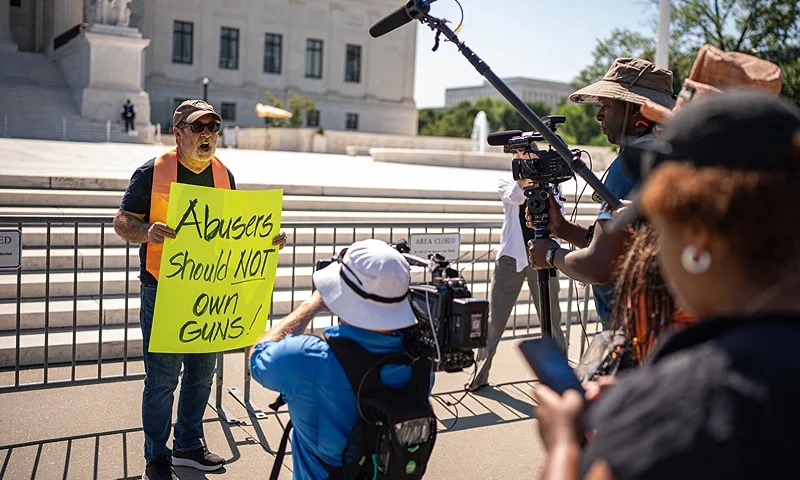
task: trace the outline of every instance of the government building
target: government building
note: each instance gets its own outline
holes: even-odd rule
[[[519,98],[526,102],[541,102],[553,109],[576,90],[565,83],[521,77],[511,77],[503,80]],[[465,101],[472,103],[480,98],[489,97],[499,99],[503,98],[498,91],[485,80],[484,85],[452,88],[446,90],[445,107],[451,107]]]
[[[257,103],[269,104],[267,91],[282,101],[285,109],[292,92],[315,100],[315,108],[302,116],[303,127],[412,135],[417,134],[417,110],[413,97],[416,37],[415,23],[375,40],[368,35],[369,27],[397,7],[397,0],[0,0],[0,58],[4,63],[0,85],[0,121],[10,122],[12,131],[22,122],[50,121],[36,116],[29,110],[51,108],[57,102],[65,125],[105,124],[108,119],[118,126],[123,103],[130,98],[136,108],[136,126],[161,126],[162,132],[170,132],[172,111],[183,99],[207,97],[228,124],[244,127],[262,126],[266,123],[254,113]]]

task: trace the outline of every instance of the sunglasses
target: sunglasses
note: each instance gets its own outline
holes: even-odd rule
[[[184,123],[181,127],[190,127],[191,131],[196,134],[203,132],[207,128],[209,133],[215,133],[220,130],[221,124],[216,122],[206,124],[206,123],[195,122],[193,123]]]

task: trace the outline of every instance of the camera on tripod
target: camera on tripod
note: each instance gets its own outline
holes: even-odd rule
[[[512,172],[514,180],[530,180],[532,185],[524,188],[527,207],[536,231],[536,238],[547,238],[550,232],[547,230],[550,192],[553,186],[574,178],[574,172],[550,144],[547,149],[538,149],[536,142],[545,141],[544,136],[537,132],[510,131],[494,133],[489,136],[488,141],[489,145],[504,145],[504,153],[518,153],[525,154],[528,158],[512,158]],[[566,122],[566,116],[549,116],[541,118],[548,129],[555,133],[559,125]],[[574,154],[579,155],[580,150],[571,150]]]

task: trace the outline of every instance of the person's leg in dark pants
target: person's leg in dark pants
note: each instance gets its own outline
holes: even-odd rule
[[[196,449],[202,446],[203,430],[203,417],[211,392],[216,363],[216,353],[208,354],[187,354],[184,358],[185,366],[181,380],[181,385],[177,420],[175,426],[175,445],[176,449],[184,452]]]
[[[493,274],[490,289],[489,325],[487,335],[487,346],[479,350],[476,358],[477,372],[475,379],[471,382],[469,389],[474,390],[488,384],[489,374],[493,358],[512,311],[517,301],[524,279],[524,273],[516,271],[516,262],[512,257],[502,256],[497,260]]]
[[[133,118],[129,118],[129,117],[125,119],[125,124],[126,132],[127,132],[134,129],[134,123]]]
[[[553,339],[558,345],[562,352],[566,354],[566,343],[564,334],[561,328],[560,288],[558,276],[550,278],[549,284],[550,296],[549,300],[550,304],[551,322],[551,328],[553,335]],[[527,278],[528,285],[534,301],[541,325],[541,306],[540,294],[538,286],[538,271],[530,267],[525,267],[527,268],[523,271]]]
[[[156,286],[142,285],[141,290],[140,320],[143,337],[143,352],[146,377],[145,376],[142,406],[142,424],[145,439],[144,454],[149,467],[146,474],[149,478],[159,478],[152,468],[152,463],[157,463],[162,469],[167,468],[171,452],[167,445],[171,429],[174,398],[182,363],[182,355],[157,353],[148,353],[148,349],[153,320],[156,292]]]

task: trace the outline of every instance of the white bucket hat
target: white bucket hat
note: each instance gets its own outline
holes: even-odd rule
[[[401,254],[386,243],[374,238],[353,243],[347,250],[343,258],[325,268],[314,273],[313,282],[328,309],[352,326],[373,331],[389,331],[402,329],[418,324],[407,297],[411,278],[409,264]]]

